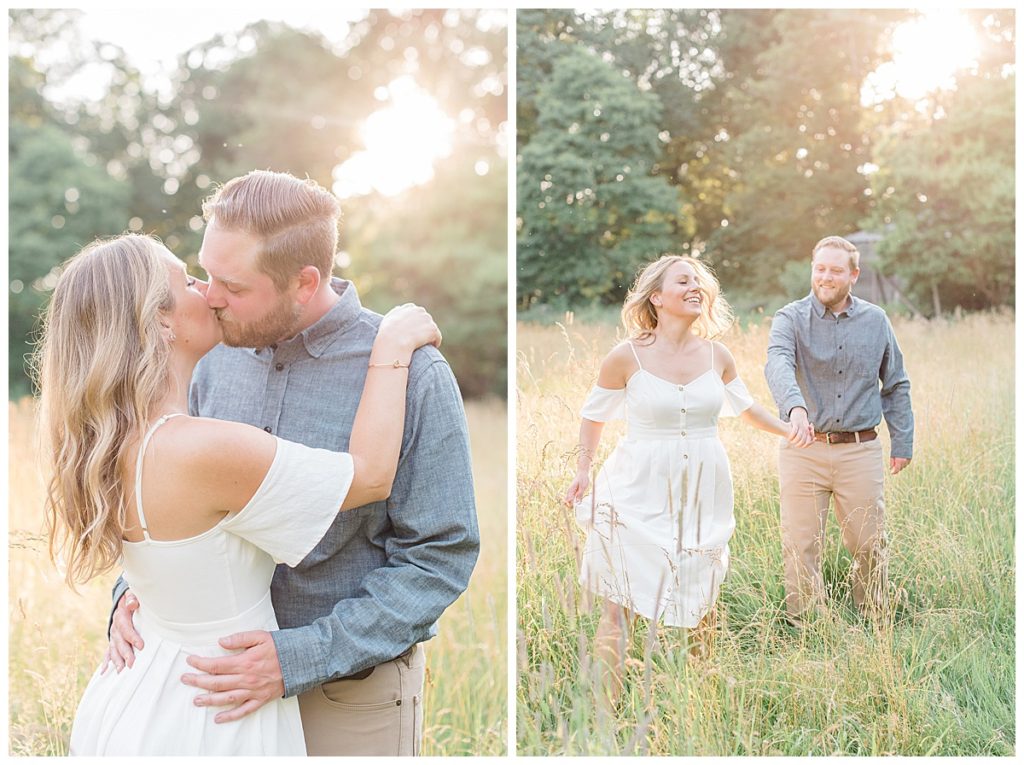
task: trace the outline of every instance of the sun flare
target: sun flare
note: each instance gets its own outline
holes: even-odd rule
[[[393,81],[378,93],[378,98],[387,102],[386,106],[370,115],[365,121],[359,133],[366,148],[334,168],[334,192],[342,198],[368,194],[375,191],[386,196],[394,196],[413,186],[422,184],[432,179],[434,161],[451,153],[455,122],[444,113],[436,101],[416,84],[412,77],[404,76]]]
[[[930,9],[894,30],[892,40],[893,58],[869,76],[863,99],[867,103],[875,103],[898,95],[916,102],[935,89],[952,87],[955,73],[971,66],[979,56],[979,44],[971,25],[962,12],[954,9]]]

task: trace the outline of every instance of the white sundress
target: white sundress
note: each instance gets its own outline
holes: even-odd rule
[[[626,417],[627,431],[596,476],[591,494],[576,505],[576,517],[587,533],[582,556],[580,582],[587,589],[650,619],[661,619],[666,626],[695,627],[714,604],[729,564],[728,542],[734,530],[733,493],[729,462],[717,430],[718,416],[737,416],[754,402],[739,376],[726,385],[714,370],[714,345],[710,370],[682,386],[644,371],[633,343],[629,343],[640,368],[629,378],[624,389],[593,388],[580,414],[586,419],[599,422]]]
[[[188,655],[219,656],[230,654],[216,640],[239,631],[278,629],[269,593],[277,561],[294,566],[310,552],[334,521],[353,479],[351,455],[315,449],[279,438],[273,463],[256,493],[241,511],[231,514],[214,527],[194,537],[171,542],[150,539],[141,501],[141,463],[151,435],[171,415],[159,419],[147,432],[139,452],[136,474],[136,500],[144,541],[123,543],[123,572],[140,604],[133,621],[145,644],[131,668],[94,673],[79,704],[71,733],[70,754],[76,755],[306,755],[296,697],[273,700],[238,721],[216,724],[213,718],[226,707],[196,707],[192,699],[206,691],[182,684],[181,674],[198,671],[186,664]]]

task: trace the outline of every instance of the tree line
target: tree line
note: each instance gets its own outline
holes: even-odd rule
[[[924,314],[1012,305],[1014,297],[1014,11],[964,10],[981,49],[976,67],[956,74],[955,88],[936,90],[917,102],[896,95],[865,107],[862,92],[869,75],[892,57],[892,31],[915,15],[905,10],[749,10],[665,9],[597,12],[522,9],[517,16],[517,296],[520,310],[543,303],[561,308],[620,303],[639,266],[663,253],[698,254],[712,264],[733,301],[746,308],[776,306],[807,291],[807,262],[813,244],[823,236],[866,230],[880,233],[875,268],[900,280],[908,297]]]

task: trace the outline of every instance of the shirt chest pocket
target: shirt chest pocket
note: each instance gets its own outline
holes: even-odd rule
[[[864,348],[854,348],[848,358],[849,375],[854,379],[859,379],[877,383],[880,377],[882,358],[882,349]],[[845,370],[842,376],[846,376],[847,372]]]

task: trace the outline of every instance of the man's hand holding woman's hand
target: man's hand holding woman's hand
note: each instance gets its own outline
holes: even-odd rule
[[[814,425],[808,422],[807,411],[802,407],[794,407],[790,413],[790,423],[791,429],[790,434],[786,437],[789,443],[799,448],[805,448],[811,445],[814,441]]]

